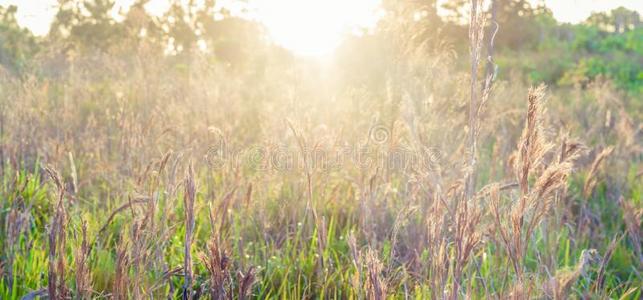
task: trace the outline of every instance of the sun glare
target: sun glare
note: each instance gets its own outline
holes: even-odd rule
[[[341,42],[343,37],[346,33],[359,28],[373,28],[378,20],[378,9],[380,0],[328,0],[322,1],[316,0],[280,0],[266,1],[259,0],[254,3],[256,19],[265,25],[273,41],[299,55],[316,57],[331,54]]]

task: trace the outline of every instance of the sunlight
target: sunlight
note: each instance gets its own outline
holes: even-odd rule
[[[331,54],[340,43],[344,34],[353,30],[361,28],[373,28],[378,20],[378,9],[380,0],[353,0],[349,1],[337,0],[316,1],[312,0],[275,0],[273,1],[257,1],[253,4],[257,20],[264,24],[274,42],[300,55],[307,56],[322,56]]]
[[[47,299],[376,299],[641,299],[643,155],[643,0],[0,0],[0,300]]]

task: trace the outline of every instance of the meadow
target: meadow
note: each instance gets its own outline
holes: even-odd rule
[[[18,26],[9,8],[0,10],[0,256],[0,299],[569,299],[640,299],[642,282],[641,228],[643,181],[642,154],[643,30],[637,22],[630,30],[606,29],[594,23],[576,26],[553,24],[534,8],[532,20],[517,14],[509,21],[538,22],[546,37],[528,31],[493,20],[482,8],[469,14],[468,24],[412,18],[425,9],[402,1],[385,1],[390,12],[371,33],[346,40],[331,59],[301,58],[263,40],[256,23],[230,16],[213,22],[213,6],[197,9],[176,5],[163,17],[148,16],[141,7],[129,11],[121,22],[110,18],[101,1],[80,1],[90,13],[84,14],[62,3],[49,35],[37,38]]]

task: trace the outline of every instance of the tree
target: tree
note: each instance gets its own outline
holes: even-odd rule
[[[107,52],[110,47],[117,45],[118,39],[123,37],[123,29],[122,24],[117,23],[111,15],[115,3],[114,0],[83,0],[79,1],[69,0],[59,0],[59,8],[50,29],[50,37],[54,40],[68,42],[84,50],[101,50]]]
[[[604,12],[595,12],[587,19],[585,23],[590,25],[595,26],[604,31],[612,31],[616,33],[623,33],[640,27],[640,15],[635,11],[629,10],[623,7],[619,7],[614,9],[608,13]]]
[[[17,6],[4,7],[0,6],[0,64],[12,72],[18,72],[22,71],[29,61],[35,55],[39,48],[36,39],[29,30],[20,27],[16,20]]]
[[[469,0],[454,0],[443,3],[441,7],[447,12],[446,19],[454,23],[463,23],[468,21],[468,17],[466,12],[466,8],[469,4]]]
[[[162,18],[162,25],[164,29],[168,44],[173,50],[175,54],[188,53],[196,47],[198,41],[197,28],[197,21],[195,15],[194,7],[191,2],[185,7],[180,1],[174,1],[169,9]]]
[[[127,47],[126,51],[135,49],[144,44],[156,51],[162,52],[165,46],[164,33],[159,19],[148,14],[144,6],[150,1],[148,0],[137,0],[128,10],[124,17],[123,26],[124,33],[127,38],[127,44],[122,46]]]
[[[527,0],[494,0],[497,12],[497,21],[500,27],[496,38],[496,44],[500,47],[508,47],[514,49],[533,46],[534,42],[538,40],[538,36],[539,32],[536,20],[536,12]]]

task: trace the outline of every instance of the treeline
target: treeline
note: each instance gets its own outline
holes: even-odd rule
[[[193,53],[204,54],[212,60],[240,69],[257,67],[257,63],[267,58],[292,59],[288,52],[270,44],[265,37],[266,30],[260,24],[242,17],[243,12],[232,12],[210,0],[198,5],[187,5],[180,1],[174,1],[167,12],[160,16],[151,15],[144,7],[150,0],[138,0],[125,12],[118,13],[118,21],[113,15],[115,0],[64,0],[59,2],[56,14],[48,34],[43,37],[36,37],[28,30],[18,25],[15,6],[0,7],[0,64],[13,75],[42,69],[42,57],[94,54],[98,53],[124,57],[145,49],[145,53],[155,53],[174,63],[181,63]],[[488,8],[486,52],[494,56],[486,68],[502,78],[517,73],[530,82],[545,82],[551,85],[584,85],[599,77],[606,77],[614,81],[618,87],[635,95],[643,93],[643,31],[638,13],[621,7],[608,12],[595,13],[580,24],[562,24],[556,21],[548,7],[530,5],[527,0],[493,0]],[[466,55],[468,39],[466,11],[468,0],[456,0],[445,3],[441,9],[447,13],[439,15],[436,1],[417,2],[385,0],[382,5],[386,13],[376,28],[367,34],[347,40],[340,51],[340,56],[356,70],[373,70],[373,61],[382,62],[382,68],[387,69],[386,61],[401,52],[391,48],[410,47],[428,55],[437,50],[447,50]],[[361,64],[353,62],[368,59]]]

